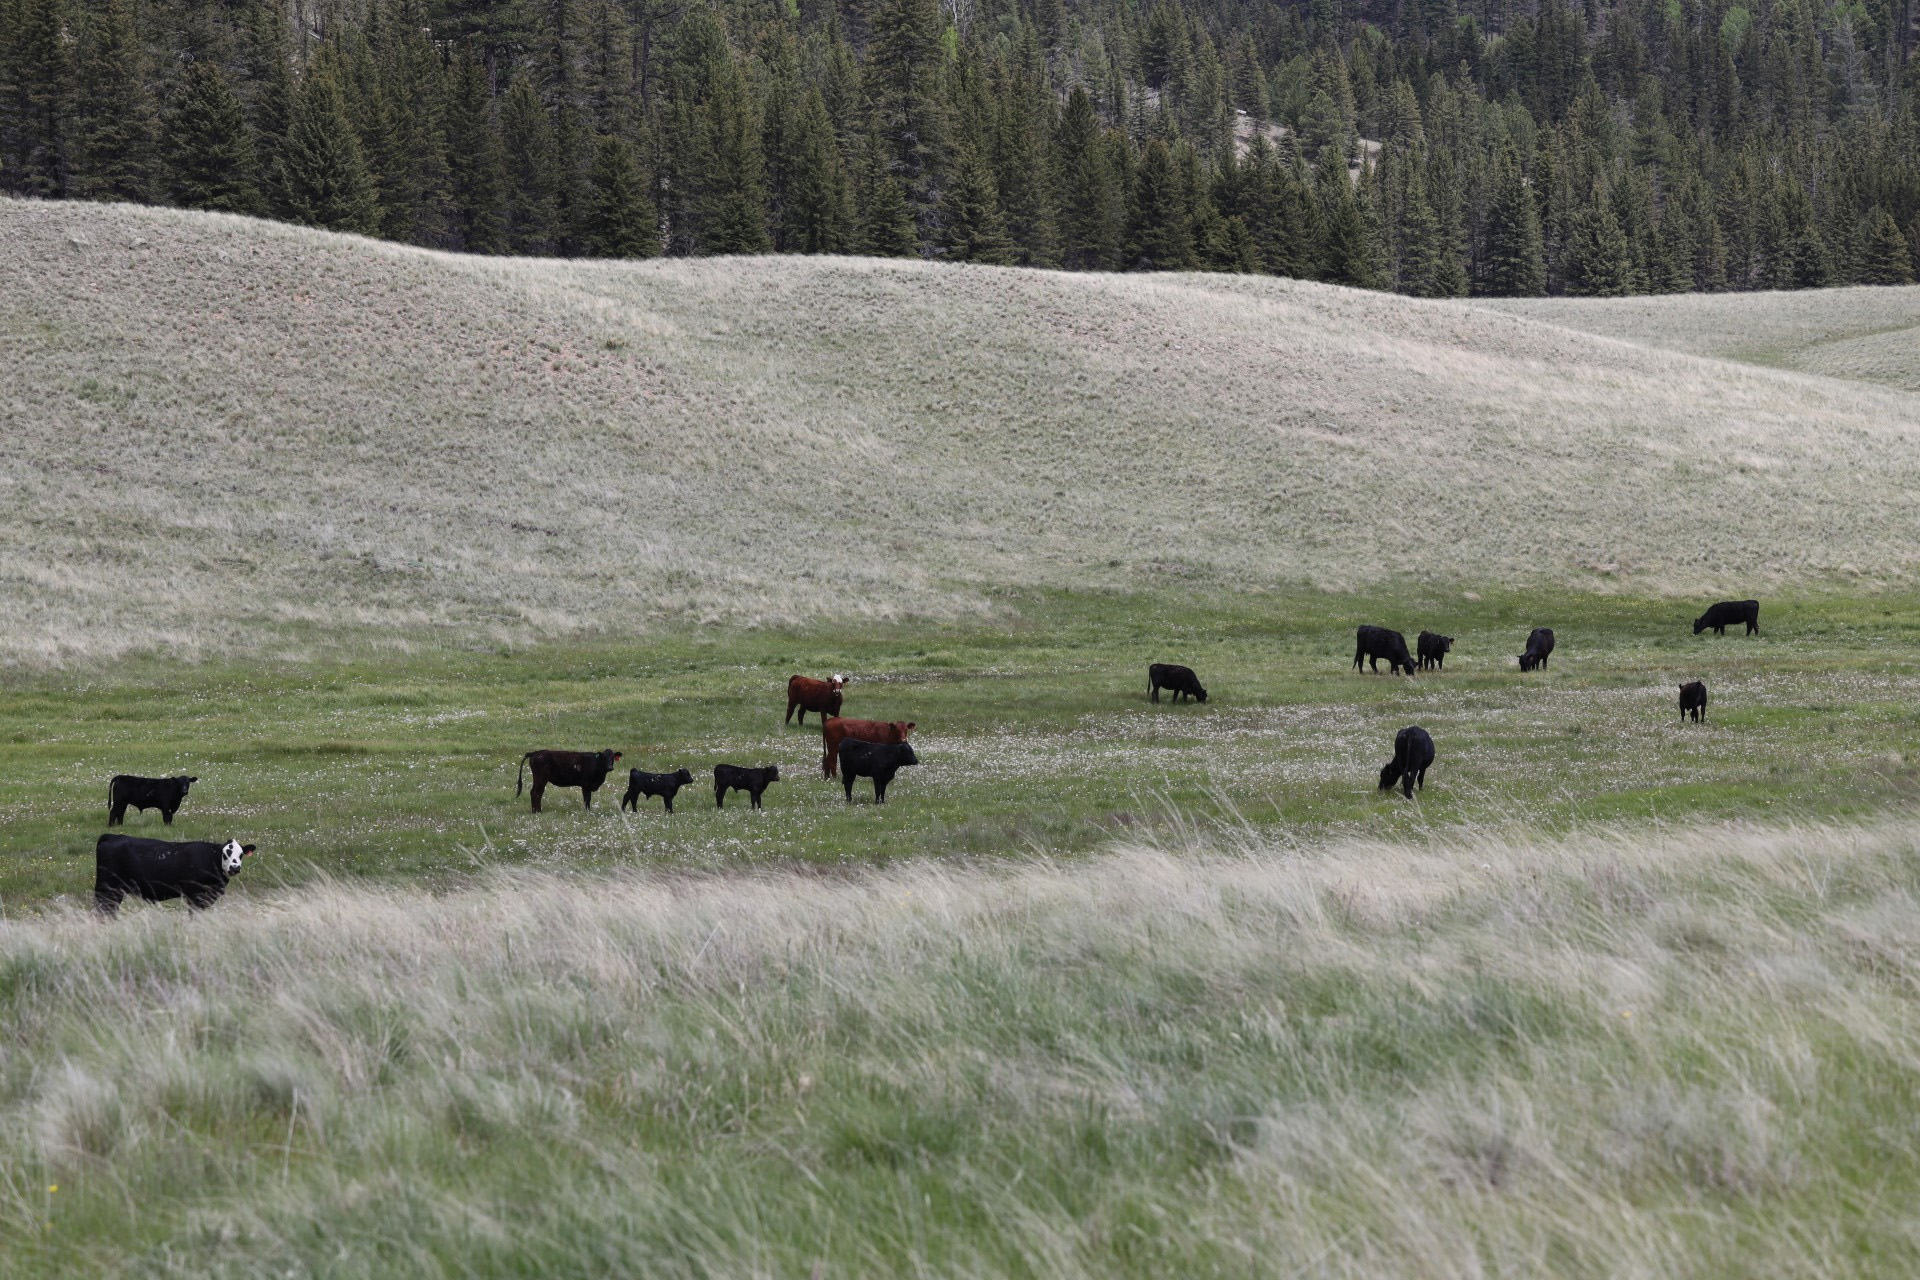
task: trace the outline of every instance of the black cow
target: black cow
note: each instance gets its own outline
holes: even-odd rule
[[[1159,703],[1159,691],[1164,688],[1172,693],[1172,701],[1178,703],[1183,696],[1205,703],[1208,699],[1207,691],[1200,684],[1192,669],[1183,665],[1156,663],[1149,665],[1150,701]]]
[[[149,778],[131,775],[116,775],[110,780],[109,797],[109,826],[124,824],[127,807],[138,810],[159,809],[165,824],[171,825],[175,814],[185,799],[191,784],[198,780],[196,776],[181,775],[168,778]]]
[[[1744,623],[1747,635],[1758,634],[1757,622],[1759,605],[1757,600],[1741,601],[1725,601],[1714,604],[1693,623],[1693,634],[1698,635],[1710,627],[1718,635],[1724,635],[1727,626]]]
[[[581,752],[548,749],[532,751],[523,755],[516,785],[516,797],[520,796],[527,766],[532,765],[531,809],[535,813],[541,812],[544,789],[550,784],[566,788],[581,787],[585,807],[591,809],[591,795],[603,785],[608,774],[621,757],[619,751]]]
[[[1683,722],[1690,716],[1696,724],[1704,717],[1708,701],[1708,694],[1704,682],[1698,680],[1679,685],[1679,709]]]
[[[1352,669],[1360,670],[1364,659],[1368,664],[1368,669],[1377,674],[1377,661],[1383,658],[1389,661],[1391,673],[1403,671],[1410,676],[1415,674],[1415,664],[1409,654],[1403,634],[1378,626],[1360,625],[1356,633],[1356,649]]]
[[[723,807],[727,790],[740,790],[748,792],[752,809],[761,809],[761,795],[769,784],[780,779],[777,765],[752,768],[719,763],[714,769],[714,784],[717,809]]]
[[[1417,637],[1417,664],[1420,669],[1443,670],[1445,657],[1454,643],[1454,638],[1422,630]]]
[[[1555,647],[1555,639],[1553,631],[1547,628],[1536,628],[1529,634],[1525,650],[1519,657],[1520,669],[1524,672],[1546,667],[1549,656]]]
[[[673,773],[651,773],[636,769],[630,769],[627,789],[621,801],[622,809],[630,808],[637,813],[637,800],[642,796],[663,798],[666,813],[672,814],[674,798],[680,788],[693,782],[693,775],[684,767]]]
[[[918,766],[919,762],[911,743],[882,744],[847,738],[841,743],[839,751],[839,772],[845,791],[847,801],[851,804],[855,778],[865,776],[873,780],[876,804],[885,804],[886,789],[900,767]]]
[[[210,907],[223,893],[230,878],[240,872],[244,858],[255,853],[255,845],[229,840],[224,845],[208,841],[175,842],[111,833],[99,836],[96,847],[95,909],[104,915],[114,916],[122,899],[129,894],[154,903],[184,897],[192,910]]]
[[[1425,772],[1436,756],[1432,738],[1423,727],[1410,726],[1399,731],[1395,738],[1393,759],[1380,770],[1379,790],[1390,790],[1397,780],[1401,785],[1405,796],[1411,799],[1416,782],[1423,792]]]

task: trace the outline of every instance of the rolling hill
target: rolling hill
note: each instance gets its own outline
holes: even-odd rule
[[[1920,473],[1920,406],[1910,345],[1848,347],[1877,382],[1847,378],[1849,360],[1808,338],[1871,306],[1875,333],[1913,323],[1920,290],[1505,307],[1429,302],[1263,278],[1073,275],[890,261],[782,258],[606,264],[465,258],[238,218],[142,208],[1,201],[0,577],[14,606],[0,625],[0,662],[44,667],[128,654],[313,653],[324,643],[499,642],[671,626],[982,614],[1006,586],[1204,593],[1268,587],[1377,588],[1405,579],[1681,593],[1911,582],[1920,548],[1905,532]],[[1813,374],[1723,359],[1758,352]]]

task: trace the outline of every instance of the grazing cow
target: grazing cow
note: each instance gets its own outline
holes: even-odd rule
[[[1727,626],[1744,623],[1747,635],[1758,634],[1757,622],[1759,605],[1757,600],[1725,601],[1713,604],[1706,612],[1693,622],[1693,634],[1698,635],[1710,627],[1718,635],[1724,635]]]
[[[1401,633],[1383,627],[1363,625],[1357,628],[1353,669],[1360,670],[1364,659],[1368,664],[1368,669],[1377,674],[1377,661],[1383,658],[1389,661],[1391,674],[1403,671],[1410,676],[1416,673],[1414,663],[1408,652],[1404,637]]]
[[[603,785],[608,774],[621,756],[619,751],[582,752],[558,750],[536,750],[523,755],[516,785],[516,797],[520,796],[528,763],[532,768],[531,808],[534,813],[541,813],[544,789],[550,784],[564,788],[581,787],[585,807],[591,809],[591,795]]]
[[[729,790],[741,790],[749,793],[751,808],[761,809],[761,796],[769,784],[780,779],[777,764],[754,768],[723,764],[714,767],[714,783],[717,809],[723,807],[725,794]]]
[[[848,803],[852,802],[854,784],[858,777],[864,776],[873,779],[876,804],[885,804],[886,789],[899,768],[919,765],[917,756],[910,743],[880,744],[850,738],[842,741],[839,750],[840,775]]]
[[[1445,657],[1454,643],[1454,638],[1422,630],[1417,637],[1417,665],[1419,669],[1443,670]]]
[[[168,778],[149,778],[131,775],[116,775],[110,780],[109,797],[109,825],[122,825],[125,820],[126,809],[130,806],[137,810],[159,809],[165,824],[171,825],[175,814],[186,797],[191,784],[198,780],[196,776],[181,775]]]
[[[638,799],[643,796],[663,798],[666,813],[672,814],[674,798],[680,788],[693,782],[693,775],[684,767],[673,773],[652,773],[630,768],[628,785],[620,806],[637,812]]]
[[[1434,746],[1429,732],[1418,726],[1409,726],[1399,731],[1395,738],[1393,759],[1380,770],[1379,790],[1390,790],[1397,780],[1401,785],[1405,796],[1411,799],[1416,783],[1423,792],[1425,772],[1435,758]]]
[[[1547,628],[1536,628],[1530,634],[1526,643],[1526,649],[1519,657],[1520,669],[1524,672],[1546,667],[1549,656],[1555,647],[1555,639],[1553,631]]]
[[[1178,703],[1183,696],[1205,703],[1208,699],[1207,691],[1199,683],[1192,669],[1183,665],[1155,663],[1149,666],[1150,701],[1159,703],[1159,692],[1163,687],[1172,693],[1172,701]]]
[[[1704,682],[1698,680],[1679,685],[1679,708],[1682,721],[1686,721],[1690,714],[1693,721],[1697,724],[1704,716],[1708,700],[1707,690]]]
[[[815,711],[822,719],[840,714],[843,696],[842,691],[847,679],[846,675],[836,674],[826,681],[795,675],[790,677],[788,688],[788,703],[785,723],[792,723],[797,708],[800,722],[803,726],[806,711]]]
[[[837,770],[838,751],[841,741],[850,738],[883,744],[902,743],[906,741],[915,727],[915,722],[884,722],[871,720],[830,717],[823,723],[823,777],[833,778]]]
[[[192,910],[210,907],[223,893],[230,878],[240,872],[244,858],[254,853],[256,846],[231,840],[223,844],[206,841],[173,842],[112,833],[100,835],[96,845],[95,909],[105,916],[114,916],[122,899],[129,894],[153,903],[184,897]]]

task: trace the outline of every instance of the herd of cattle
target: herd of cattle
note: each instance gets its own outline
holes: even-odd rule
[[[95,908],[109,917],[127,895],[154,902],[184,898],[193,910],[212,906],[257,847],[234,840],[173,842],[108,832],[96,841]],[[789,680],[786,725],[815,711],[822,729],[822,774],[828,780],[838,775],[850,804],[857,778],[871,779],[876,803],[884,804],[888,787],[900,769],[920,764],[909,739],[916,723],[842,718],[846,676],[837,674],[827,681],[796,675]],[[580,788],[586,808],[623,756],[616,750],[589,752],[544,749],[527,752],[520,758],[515,795],[520,796],[531,772],[531,812],[540,813],[546,787]],[[1455,639],[1423,630],[1411,658],[1403,633],[1365,624],[1357,629],[1353,669],[1377,672],[1380,659],[1388,661],[1390,674],[1442,669]],[[117,774],[109,783],[108,825],[122,825],[128,809],[157,811],[169,827],[198,777],[185,775],[159,779]],[[1415,724],[1396,733],[1392,759],[1379,771],[1379,790],[1390,790],[1397,782],[1410,799],[1435,760],[1435,745],[1428,731]],[[751,767],[722,763],[712,769],[716,807],[722,809],[728,791],[746,792],[752,809],[760,809],[767,786],[781,779],[778,765]],[[677,792],[695,780],[684,766],[669,774],[630,769],[621,808],[637,811],[641,798],[661,798],[669,815]],[[1156,662],[1148,667],[1148,699],[1157,704],[1164,689],[1176,704],[1184,698],[1206,704],[1209,694],[1191,667]],[[1695,635],[1744,623],[1748,635],[1758,634],[1757,600],[1716,603],[1692,624]],[[1535,628],[1518,658],[1523,673],[1544,668],[1556,644],[1551,628]],[[1700,721],[1708,703],[1705,683],[1697,680],[1678,686],[1681,720]]]

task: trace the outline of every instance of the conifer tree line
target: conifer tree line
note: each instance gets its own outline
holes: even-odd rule
[[[242,213],[472,253],[642,258],[660,254],[855,253],[1076,269],[1264,272],[1427,296],[1639,293],[1910,283],[1920,262],[1920,64],[1914,63],[1915,0],[839,0],[0,0],[0,191],[43,198],[138,201]]]

